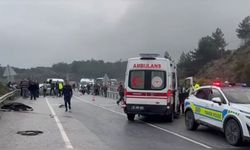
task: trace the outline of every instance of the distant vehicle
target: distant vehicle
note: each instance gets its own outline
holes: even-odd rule
[[[60,82],[64,84],[65,83],[63,79],[55,78],[49,78],[46,80],[49,84],[51,80],[52,83]]]
[[[93,85],[94,85],[94,80],[93,79],[83,78],[80,80],[79,87],[79,91],[83,93],[81,94],[85,94],[87,92],[89,95],[90,93],[90,89],[88,89],[88,86]]]
[[[103,79],[105,78],[101,77],[100,78],[96,78],[95,81],[96,84],[102,85],[103,83]]]
[[[127,115],[128,120],[133,121],[136,114],[145,115],[161,115],[167,118],[171,123],[174,119],[174,115],[177,114],[179,102],[178,98],[177,83],[177,78],[176,65],[170,60],[165,58],[161,58],[154,54],[141,54],[140,57],[128,59],[127,67],[125,77],[125,81],[124,85],[125,87],[124,106],[124,110]]]
[[[46,94],[47,95],[51,94],[50,93],[50,91],[51,87],[49,83],[41,83],[43,84],[39,84],[39,94],[43,95],[43,87],[46,86],[47,87]]]
[[[242,141],[250,139],[250,88],[242,87],[228,86],[230,87],[220,87],[221,84],[216,82],[213,86],[203,86],[194,91],[185,101],[185,124],[187,129],[192,130],[196,130],[200,124],[207,126],[214,127],[221,130],[225,135],[226,140],[232,145],[239,145]]]

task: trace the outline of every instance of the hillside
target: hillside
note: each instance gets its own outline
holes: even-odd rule
[[[234,51],[230,54],[228,55],[224,58],[213,61],[204,66],[199,72],[197,76],[200,79],[209,79],[214,80],[215,78],[219,78],[223,80],[224,81],[229,80],[227,81],[238,82],[243,82],[248,83],[249,86],[250,84],[250,46],[246,47],[242,47]]]
[[[111,78],[115,78],[119,80],[124,80],[124,76],[127,62],[125,61],[109,62],[105,62],[101,60],[89,60],[85,61],[72,61],[74,62],[68,64],[66,63],[57,63],[50,67],[38,67],[29,69],[25,69],[15,68],[14,69],[18,75],[14,78],[17,80],[21,80],[27,78],[41,82],[45,81],[48,78],[60,78],[67,79],[67,75],[70,80],[79,81],[82,77],[89,78],[95,78],[102,77],[106,74]],[[3,74],[5,68],[1,67],[0,68],[0,74]],[[6,82],[7,81],[1,77],[3,76],[0,76],[0,81],[4,81]]]

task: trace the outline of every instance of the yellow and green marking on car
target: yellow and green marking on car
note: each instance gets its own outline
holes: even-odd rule
[[[189,105],[190,107],[194,113],[199,115],[207,117],[213,119],[217,121],[223,121],[223,120],[227,114],[230,114],[239,115],[239,113],[226,109],[225,109],[222,111],[220,111],[212,109],[207,108],[202,106],[196,105],[193,103],[186,102],[185,104],[185,108],[187,108]]]

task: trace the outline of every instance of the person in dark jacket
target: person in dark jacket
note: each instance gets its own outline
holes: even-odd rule
[[[121,82],[120,83],[117,90],[119,93],[120,98],[119,99],[117,102],[117,104],[118,106],[120,102],[124,100],[124,88]]]
[[[107,98],[107,92],[108,88],[106,84],[103,86],[104,97]]]
[[[37,94],[36,95],[36,90],[37,88],[35,83],[31,81],[28,88],[30,92],[30,99],[31,101],[34,97],[34,100],[36,100]]]
[[[73,91],[71,87],[68,83],[68,81],[65,86],[64,85],[62,93],[64,96],[65,108],[65,112],[67,112],[68,111],[68,107],[69,108],[69,112],[71,112],[71,98],[73,94]]]

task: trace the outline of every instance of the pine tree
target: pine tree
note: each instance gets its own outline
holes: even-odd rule
[[[246,45],[250,40],[250,16],[247,16],[247,17],[243,19],[241,23],[239,24],[237,29],[236,30],[238,38],[243,40],[244,41],[244,45]]]

